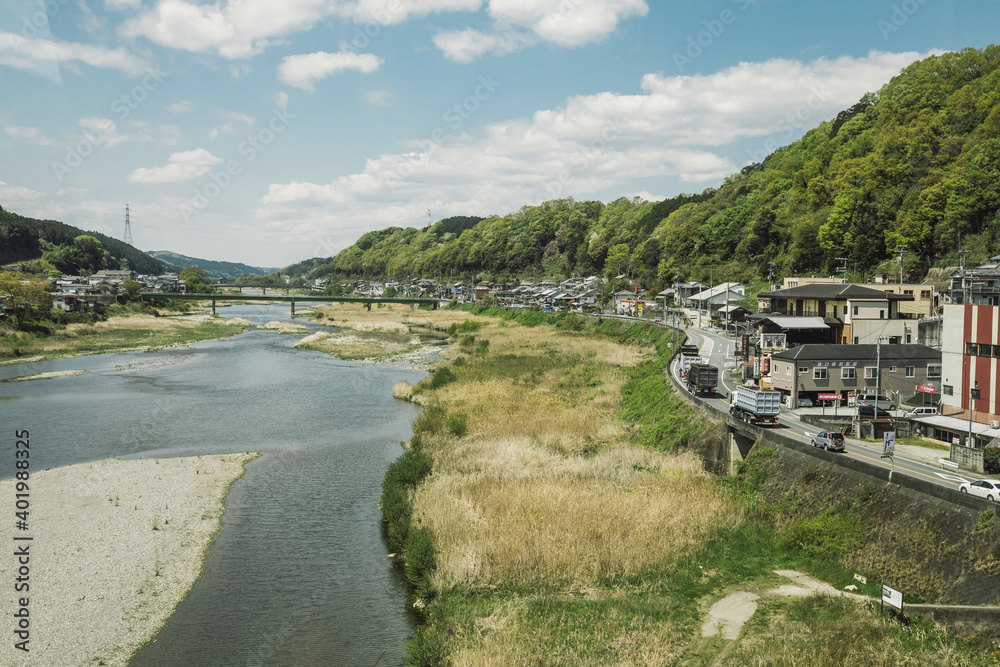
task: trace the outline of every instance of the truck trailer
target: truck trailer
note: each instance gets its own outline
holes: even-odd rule
[[[756,387],[738,386],[730,407],[730,414],[748,423],[758,425],[778,425],[778,418],[781,393],[777,391],[762,390]]]
[[[692,363],[687,374],[687,386],[696,396],[705,395],[714,395],[718,383],[719,373],[719,369],[712,365],[705,363]]]

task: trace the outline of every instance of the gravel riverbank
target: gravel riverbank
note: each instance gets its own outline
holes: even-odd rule
[[[13,517],[3,523],[7,555],[0,557],[0,573],[9,584],[3,597],[4,640],[0,645],[0,664],[41,666],[126,665],[132,653],[151,638],[173,612],[199,576],[207,547],[220,526],[226,494],[255,454],[133,460],[112,459],[31,473],[29,482],[30,506],[27,530],[15,531]],[[27,598],[30,623],[29,653],[18,650],[14,613],[23,607],[22,598]],[[14,548],[29,545],[30,591],[15,593],[14,582],[19,565]],[[0,481],[0,501],[14,513],[15,480]],[[32,536],[32,541],[13,542],[12,537]]]

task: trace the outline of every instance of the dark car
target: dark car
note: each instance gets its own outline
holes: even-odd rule
[[[861,417],[872,417],[876,418],[889,417],[891,413],[881,408],[879,408],[873,405],[864,405],[858,407],[858,415]]]

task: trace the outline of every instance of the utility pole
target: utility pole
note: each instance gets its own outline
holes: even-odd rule
[[[845,284],[847,282],[846,278],[848,269],[848,258],[838,257],[834,259],[837,261],[841,261],[844,263],[843,266],[837,268],[835,272],[843,274]]]
[[[965,263],[968,250],[959,250],[960,258],[960,265],[961,283],[963,298],[963,304],[968,304],[970,296],[969,293],[969,286],[966,273]]]
[[[905,250],[902,245],[898,245],[897,248],[899,265],[900,267],[900,285],[902,285],[904,281],[903,278],[903,258],[905,254]]]
[[[773,272],[775,264],[772,260],[768,262],[769,267],[768,282],[768,290],[773,291],[775,287],[773,283]]]

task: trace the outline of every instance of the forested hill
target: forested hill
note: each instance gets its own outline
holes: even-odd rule
[[[168,270],[163,263],[124,242],[97,232],[85,231],[58,221],[28,218],[0,208],[0,265],[37,259],[43,256],[42,241],[61,246],[71,246],[75,238],[81,235],[91,236],[99,240],[103,249],[109,252],[108,268],[119,268],[122,259],[127,260],[130,269],[141,273],[154,275],[164,273]]]
[[[557,200],[502,216],[453,224],[446,219],[426,229],[392,228],[371,232],[330,260],[314,259],[292,267],[310,271],[312,276],[343,275],[440,276],[486,272],[497,275],[535,272],[550,274],[632,273],[650,287],[672,282],[676,272],[685,278],[706,279],[712,266],[715,279],[748,280],[766,275],[771,261],[776,275],[813,273],[830,276],[845,257],[850,268],[871,272],[880,266],[898,272],[897,248],[902,246],[908,279],[918,279],[935,260],[956,257],[959,249],[968,249],[973,263],[1000,249],[1000,47],[992,46],[932,57],[911,65],[876,92],[866,94],[858,103],[806,133],[802,139],[727,178],[721,187],[656,203],[622,199],[610,203]]]
[[[240,263],[202,259],[188,256],[170,251],[149,251],[147,254],[171,266],[175,273],[189,267],[196,266],[206,271],[206,276],[215,279],[226,279],[246,275],[257,275],[261,276],[280,270],[276,268],[268,268],[256,267]]]

